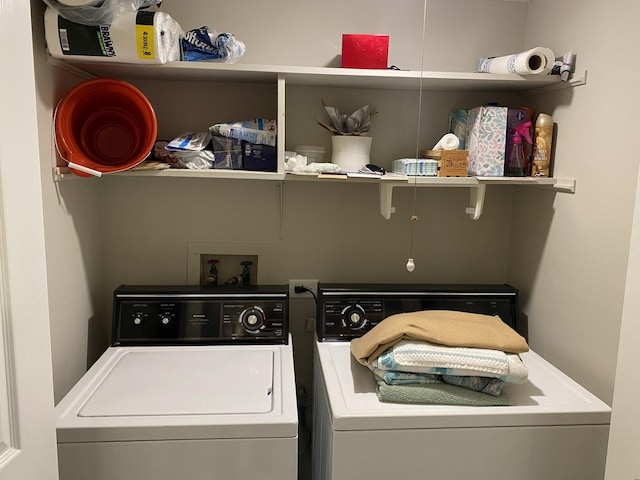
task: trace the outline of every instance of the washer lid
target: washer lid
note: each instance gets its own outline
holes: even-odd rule
[[[532,351],[520,355],[529,372],[528,382],[519,385],[505,384],[505,391],[513,402],[512,406],[490,406],[423,405],[411,404],[385,403],[378,400],[376,393],[376,383],[370,370],[356,361],[351,354],[349,342],[316,342],[316,352],[323,377],[332,416],[332,427],[337,430],[387,430],[431,428],[505,427],[510,426],[609,425],[611,408],[559,370]]]
[[[161,351],[150,349],[146,351],[131,351],[124,354],[105,377],[92,396],[80,410],[79,417],[159,416],[164,415],[218,415],[264,413],[272,411],[273,371],[273,352],[266,350],[197,350]]]

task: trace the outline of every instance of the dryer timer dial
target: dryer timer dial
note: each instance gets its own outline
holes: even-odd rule
[[[353,330],[357,330],[363,328],[367,322],[365,316],[365,312],[363,307],[358,304],[347,306],[342,312],[343,320],[343,325],[352,329]]]

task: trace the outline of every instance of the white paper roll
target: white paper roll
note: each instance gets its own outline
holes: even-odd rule
[[[555,57],[553,53],[550,49],[543,47],[537,47],[523,52],[505,56],[489,58],[480,58],[477,70],[480,73],[508,74],[513,73],[523,75],[534,75],[532,74],[544,75],[548,74],[551,70],[555,61]]]
[[[129,12],[119,15],[112,25],[91,26],[74,23],[59,16],[55,10],[49,7],[45,11],[45,34],[48,50],[52,56],[72,60],[83,60],[149,64],[162,64],[167,62],[180,60],[180,38],[182,31],[181,26],[166,13],[142,10],[138,12]]]
[[[451,133],[447,133],[440,139],[432,149],[433,150],[454,150],[458,148],[459,144],[459,139],[455,134]]]

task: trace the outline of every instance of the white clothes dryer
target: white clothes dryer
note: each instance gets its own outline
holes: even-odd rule
[[[381,480],[395,477],[452,480],[474,479],[481,480],[599,480],[603,479],[611,408],[533,351],[520,355],[530,374],[525,384],[504,386],[514,405],[506,407],[482,407],[383,403],[377,399],[375,381],[371,372],[351,357],[349,340],[362,335],[388,316],[399,312],[432,309],[446,309],[498,315],[516,329],[517,291],[509,286],[381,285],[319,285],[318,325],[314,353],[313,452],[312,474],[314,480],[344,480],[358,478]]]
[[[288,326],[288,287],[175,287],[121,286],[114,293],[113,343],[55,408],[60,480],[131,480],[145,478],[160,480],[250,479],[297,479],[297,444],[298,426],[292,346]]]

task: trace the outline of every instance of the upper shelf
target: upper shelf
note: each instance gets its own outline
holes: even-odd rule
[[[112,76],[128,78],[147,78],[173,80],[227,81],[257,83],[276,82],[279,77],[283,77],[289,85],[371,88],[406,90],[414,90],[418,89],[440,91],[488,91],[525,92],[541,88],[556,87],[561,85],[559,76],[524,76],[512,74],[495,74],[456,72],[356,69],[320,67],[234,64],[207,62],[172,62],[162,65],[125,64],[110,62],[66,61],[50,57],[51,62],[63,68],[68,67],[77,69],[89,76]]]

